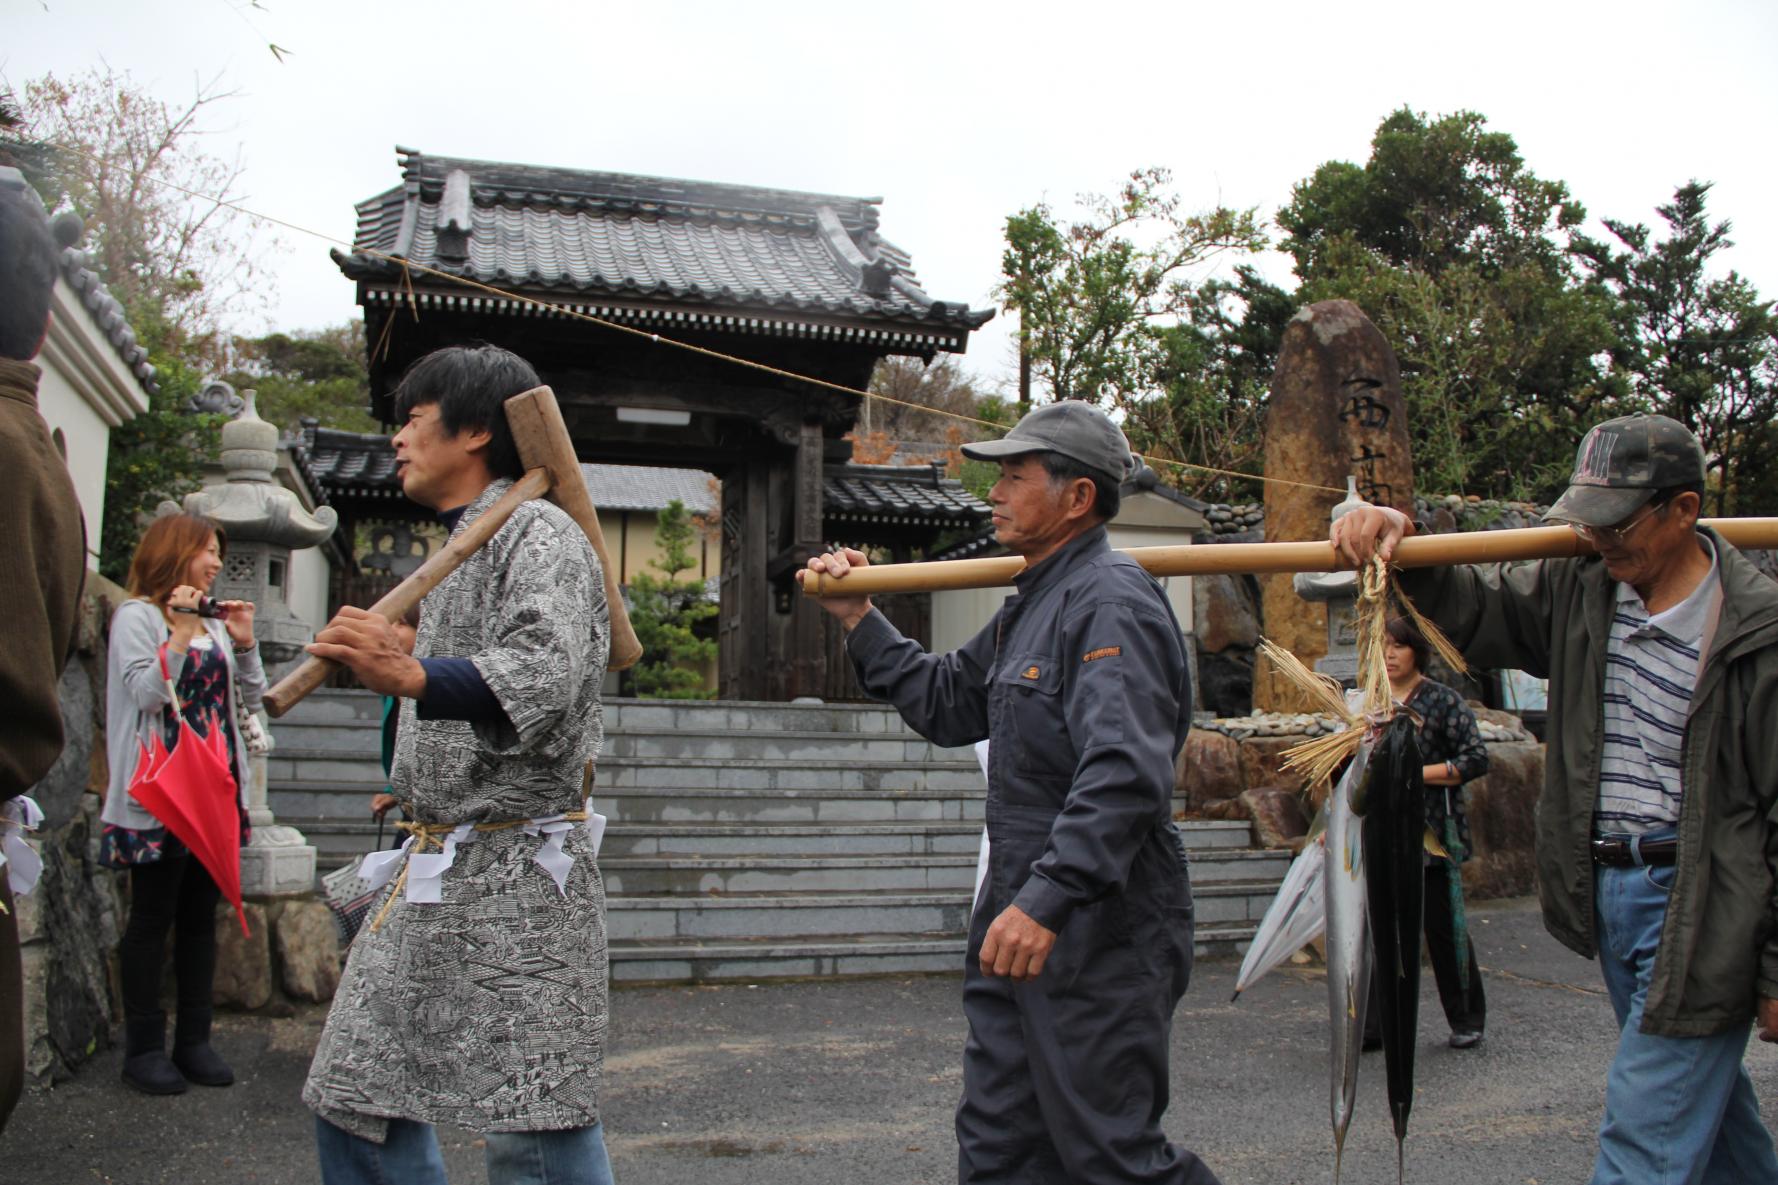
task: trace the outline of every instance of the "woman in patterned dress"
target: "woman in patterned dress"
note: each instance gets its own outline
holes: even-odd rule
[[[138,545],[128,576],[130,599],[117,608],[110,627],[107,688],[107,728],[110,777],[100,844],[100,864],[130,875],[130,912],[120,951],[126,1054],[122,1075],[126,1083],[149,1094],[180,1094],[189,1082],[222,1087],[234,1082],[231,1068],[210,1046],[217,888],[206,869],[163,824],[128,795],[142,744],[158,731],[162,743],[172,747],[180,729],[162,671],[162,654],[176,685],[185,720],[201,733],[212,725],[225,731],[241,808],[241,843],[247,843],[247,751],[236,727],[237,695],[255,706],[266,683],[253,632],[254,605],[243,601],[222,601],[223,619],[200,617],[196,611],[222,567],[226,538],[210,519],[176,513],[154,520]],[[166,935],[173,930],[178,1009],[173,1049],[169,1059],[165,1036],[166,1018],[159,1001]]]
[[[1461,785],[1487,772],[1489,761],[1474,713],[1456,691],[1423,675],[1430,653],[1426,640],[1409,620],[1398,617],[1388,623],[1385,659],[1393,696],[1422,717],[1419,740],[1423,758],[1428,828],[1449,849],[1449,858],[1427,856],[1425,874],[1425,935],[1442,1004],[1452,1031],[1449,1043],[1453,1048],[1471,1048],[1481,1041],[1485,1023],[1485,1000],[1481,976],[1467,928],[1461,925],[1461,865],[1471,849],[1469,828],[1462,801]],[[1459,932],[1467,953],[1465,968],[1458,966]]]

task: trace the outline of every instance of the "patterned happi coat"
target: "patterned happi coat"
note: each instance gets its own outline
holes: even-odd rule
[[[406,1118],[488,1132],[554,1130],[596,1123],[608,1011],[604,889],[585,827],[566,829],[562,851],[573,859],[561,888],[537,859],[549,837],[515,828],[475,833],[458,846],[433,904],[398,899],[377,932],[367,924],[355,939],[302,1095],[307,1106],[342,1128],[381,1143],[388,1118]],[[536,819],[582,808],[583,765],[596,754],[603,732],[599,691],[606,669],[610,625],[598,559],[580,529],[560,508],[534,500],[523,505],[484,548],[470,557],[424,600],[415,655],[470,657],[506,713],[499,726],[417,718],[412,701],[402,703],[392,784],[420,822],[454,823]],[[491,484],[455,525],[459,532],[488,508],[512,482]]]

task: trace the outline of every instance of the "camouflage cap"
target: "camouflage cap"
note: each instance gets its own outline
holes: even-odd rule
[[[1133,475],[1138,465],[1123,434],[1103,411],[1081,400],[1065,399],[1031,410],[1000,440],[961,445],[962,454],[976,460],[994,460],[1037,452],[1052,452],[1071,458],[1117,485]]]
[[[1658,490],[1704,482],[1705,458],[1697,438],[1679,422],[1661,415],[1636,415],[1609,420],[1592,428],[1581,441],[1569,487],[1544,516],[1549,520],[1603,528],[1621,523],[1653,498]]]

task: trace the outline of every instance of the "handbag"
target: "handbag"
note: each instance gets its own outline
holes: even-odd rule
[[[355,859],[322,877],[323,897],[334,918],[340,934],[342,950],[350,945],[363,925],[371,904],[381,890],[381,885],[375,885],[361,875],[362,859]],[[379,816],[377,840],[374,850],[382,850],[385,821]]]

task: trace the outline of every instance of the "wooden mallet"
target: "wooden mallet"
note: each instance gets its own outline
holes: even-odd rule
[[[622,670],[634,665],[643,653],[619,593],[616,575],[571,440],[552,390],[545,385],[511,397],[504,404],[509,426],[526,473],[487,510],[368,610],[393,622],[399,621],[467,558],[489,542],[522,503],[541,496],[561,507],[581,528],[599,557],[610,618],[609,669]],[[268,715],[277,719],[323,683],[340,664],[311,656],[266,693],[262,702]]]

